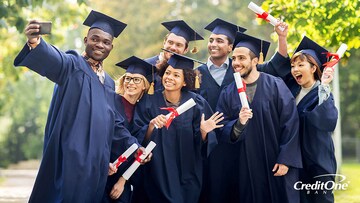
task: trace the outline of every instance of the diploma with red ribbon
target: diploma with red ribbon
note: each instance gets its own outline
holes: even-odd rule
[[[239,94],[241,105],[244,107],[248,107],[249,109],[249,106],[246,93],[246,84],[242,82],[241,76],[239,72],[236,72],[232,75],[234,75],[235,83],[236,81],[237,90]]]
[[[330,52],[324,53],[327,55],[327,59],[328,58],[332,57],[331,58],[329,61],[322,65],[326,68],[333,68],[333,66],[335,66],[342,57],[346,51],[348,46],[347,45],[343,43],[339,48],[336,53],[332,53]]]
[[[113,165],[117,168],[124,162],[125,162],[130,155],[135,152],[135,151],[138,147],[138,145],[134,143],[135,144],[133,144],[121,155],[113,162]]]
[[[271,15],[269,14],[260,7],[254,3],[252,2],[250,2],[248,6],[248,8],[255,12],[256,13],[258,18],[261,18],[269,22],[275,27],[278,22],[278,20]],[[284,29],[283,27],[279,27],[280,30],[283,31],[284,31]]]
[[[156,144],[155,142],[151,141],[150,142],[145,149],[145,153],[141,153],[141,151],[139,151],[139,153],[136,159],[130,167],[123,173],[122,177],[124,177],[124,179],[129,180],[129,179],[137,169],[140,165],[141,161],[147,157],[151,151],[155,148]]]
[[[195,101],[192,98],[190,99],[175,109],[176,108],[168,107],[164,107],[160,109],[171,111],[166,116],[167,121],[165,125],[167,129],[168,129],[173,119],[180,115],[191,108],[192,107],[196,105]],[[159,127],[155,125],[156,129],[157,128]]]

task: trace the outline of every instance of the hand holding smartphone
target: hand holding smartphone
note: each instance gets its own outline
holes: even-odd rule
[[[35,22],[32,24],[37,24],[41,27],[39,29],[40,31],[36,33],[31,34],[34,35],[38,35],[51,34],[52,22]]]

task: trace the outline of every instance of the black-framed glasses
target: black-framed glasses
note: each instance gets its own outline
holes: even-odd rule
[[[133,80],[134,84],[140,84],[142,82],[143,78],[139,77],[133,77],[127,76],[124,78],[124,82],[128,83],[132,82],[130,81]]]

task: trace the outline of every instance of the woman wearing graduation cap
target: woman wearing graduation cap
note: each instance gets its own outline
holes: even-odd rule
[[[132,56],[116,64],[126,70],[125,74],[121,76],[118,80],[118,85],[116,89],[117,94],[115,99],[116,101],[115,105],[118,111],[123,116],[124,120],[124,124],[127,129],[131,132],[133,123],[133,117],[135,106],[139,102],[143,95],[147,93],[150,86],[150,84],[146,77],[146,76],[151,75],[152,65],[139,58],[135,56]],[[129,183],[123,178],[121,176],[124,172],[130,165],[131,161],[129,161],[122,164],[116,174],[108,177],[107,183],[103,200],[102,202],[122,202],[126,203],[131,201],[132,192],[131,189],[131,184]],[[119,148],[114,147],[110,150],[112,151],[110,161],[112,162],[116,160],[119,153]]]
[[[203,155],[207,155],[213,146],[217,143],[215,134],[212,130],[222,126],[216,124],[222,120],[222,114],[217,113],[213,114],[211,109],[207,102],[199,95],[190,91],[194,88],[195,74],[193,70],[194,63],[192,59],[177,54],[173,54],[168,61],[169,66],[160,73],[164,90],[156,91],[154,95],[146,95],[137,106],[134,117],[134,130],[139,141],[146,143],[153,140],[157,145],[153,152],[153,158],[150,164],[144,165],[144,185],[145,191],[142,195],[146,197],[142,202],[172,202],[176,203],[189,202],[197,202],[199,198],[202,184],[202,159]],[[161,107],[176,108],[190,99],[194,99],[196,105],[173,119],[170,125],[166,127],[167,119],[165,115],[169,112]]]
[[[337,168],[332,137],[332,133],[335,129],[338,117],[338,112],[335,106],[333,97],[330,91],[329,85],[333,78],[334,70],[331,68],[324,68],[324,64],[328,61],[326,55],[328,51],[310,39],[304,36],[291,59],[291,72],[292,78],[285,81],[296,99],[297,109],[299,114],[300,122],[299,135],[300,135],[303,160],[303,168],[300,172],[300,182],[293,187],[300,188],[302,184],[314,184],[318,181],[324,184],[331,181],[334,181]],[[334,198],[332,190],[327,190],[324,188],[317,190],[300,190],[301,194],[301,202],[316,202],[321,203],[334,202]]]
[[[39,170],[29,202],[101,202],[109,170],[110,147],[115,146],[126,149],[137,141],[124,126],[120,114],[116,111],[114,106],[115,86],[110,76],[103,71],[103,61],[109,54],[113,47],[112,40],[122,32],[126,24],[96,11],[91,11],[84,24],[90,27],[87,35],[84,39],[85,51],[82,55],[72,50],[63,52],[48,43],[38,34],[40,27],[36,21],[31,21],[24,30],[28,41],[14,61],[14,66],[25,66],[56,83],[49,112],[45,131],[43,156]]]

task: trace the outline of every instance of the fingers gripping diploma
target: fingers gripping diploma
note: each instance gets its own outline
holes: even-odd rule
[[[276,163],[274,166],[273,170],[271,170],[275,173],[274,176],[283,176],[287,174],[289,168],[285,165],[284,164],[280,164]]]
[[[326,85],[331,84],[329,83],[333,80],[334,72],[334,68],[332,67],[326,67],[323,72],[321,79],[321,83],[324,85]]]
[[[224,119],[223,114],[223,113],[216,112],[207,120],[205,120],[205,116],[206,115],[202,114],[200,126],[200,129],[203,141],[204,140],[206,140],[206,134],[217,128],[223,127],[223,125],[218,125],[218,123],[222,121]]]
[[[146,153],[145,149],[144,147],[140,147],[137,151],[137,153],[135,153],[135,159],[139,158],[137,157],[143,154],[144,156]],[[140,162],[141,164],[142,165],[150,161],[152,157],[152,153],[150,152],[146,158],[141,160]]]
[[[111,163],[109,163],[109,169],[108,174],[109,176],[115,174],[117,171],[117,167]]]
[[[245,107],[242,107],[239,113],[239,120],[242,125],[245,125],[248,121],[250,119],[253,117],[252,109],[247,108],[249,107],[243,106]]]
[[[167,121],[167,120],[166,116],[161,114],[162,115],[159,115],[154,118],[150,121],[150,125],[154,128],[155,127],[159,129],[160,129],[165,126],[165,125]]]
[[[278,21],[275,26],[274,29],[275,31],[279,37],[287,37],[288,31],[288,24],[282,21],[278,20]]]

